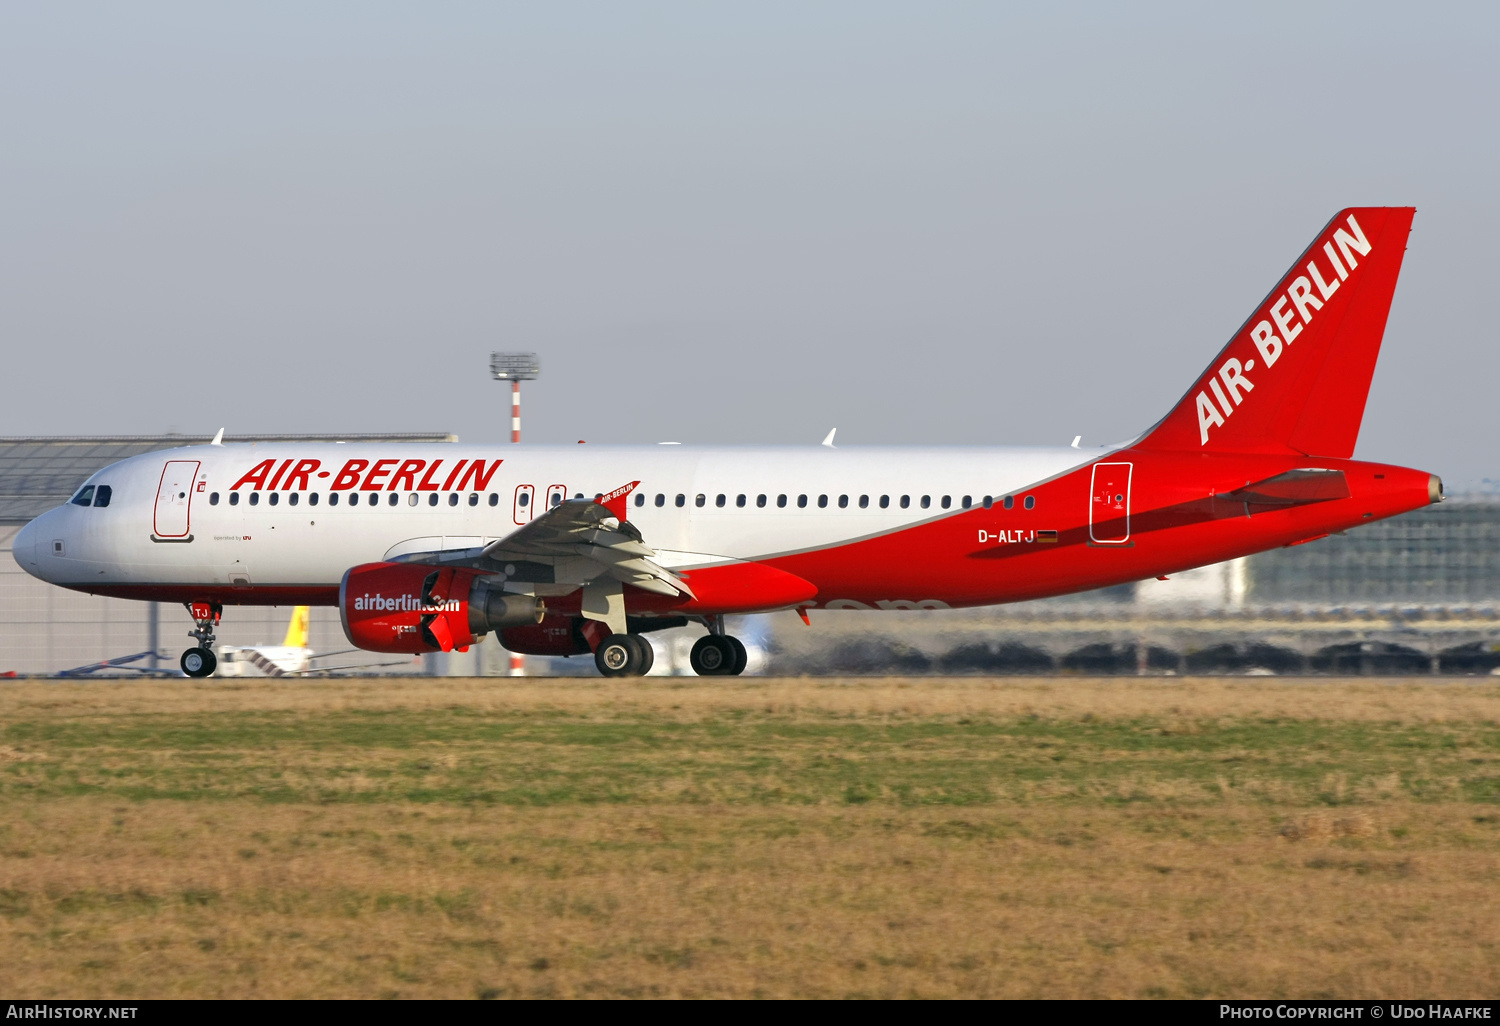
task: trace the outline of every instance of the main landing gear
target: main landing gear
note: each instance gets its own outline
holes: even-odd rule
[[[690,654],[690,664],[695,673],[705,676],[738,675],[745,669],[748,657],[744,644],[732,636],[711,634],[699,639],[694,645]]]
[[[594,653],[597,668],[605,677],[642,676],[648,674],[654,663],[654,650],[649,641],[640,635],[616,633],[608,636],[599,644]]]
[[[201,678],[211,675],[217,667],[217,659],[212,650],[215,638],[214,628],[220,621],[223,610],[222,604],[193,602],[186,605],[197,626],[188,635],[198,639],[197,647],[187,649],[181,656],[180,667],[188,677]]]
[[[749,659],[745,647],[738,639],[724,633],[722,617],[708,619],[710,633],[695,642],[690,655],[690,664],[695,673],[704,676],[725,676],[742,674]],[[646,638],[638,634],[612,633],[599,642],[594,652],[596,665],[602,675],[609,677],[642,676],[650,672],[654,662],[654,649]]]
[[[748,661],[747,652],[742,642],[724,632],[723,617],[715,616],[708,621],[710,633],[695,642],[690,654],[690,664],[695,673],[703,676],[736,675],[743,673]]]

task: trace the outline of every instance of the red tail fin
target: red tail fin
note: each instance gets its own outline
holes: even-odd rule
[[[1136,444],[1142,448],[1205,451],[1297,453],[1345,459],[1352,455],[1415,209],[1378,207],[1343,209],[1323,230],[1172,411]]]

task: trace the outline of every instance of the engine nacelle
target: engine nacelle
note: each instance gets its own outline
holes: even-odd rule
[[[372,651],[411,654],[466,648],[487,632],[513,626],[538,623],[545,617],[545,605],[536,597],[507,594],[495,576],[466,568],[435,568],[419,564],[381,562],[356,566],[345,573],[340,590],[340,612],[346,638],[359,648]]]
[[[587,653],[593,650],[581,630],[583,620],[578,617],[550,615],[538,622],[501,629],[499,636],[501,646],[514,653],[542,656],[568,656]]]

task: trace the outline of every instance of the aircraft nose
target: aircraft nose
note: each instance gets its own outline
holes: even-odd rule
[[[34,519],[21,528],[12,541],[13,556],[20,567],[28,573],[43,580],[47,579],[43,571],[44,560],[47,554],[45,549],[46,521],[51,513],[46,513]]]

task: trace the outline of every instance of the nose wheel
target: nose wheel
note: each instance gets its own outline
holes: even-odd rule
[[[186,604],[195,622],[195,629],[187,633],[198,640],[198,645],[185,651],[180,658],[180,666],[184,674],[192,678],[209,677],[217,667],[217,659],[212,650],[215,639],[215,627],[221,620],[223,608],[221,603],[195,603]]]
[[[205,648],[190,648],[183,653],[180,660],[181,669],[188,677],[199,678],[210,676],[217,667],[217,659],[212,650]]]

